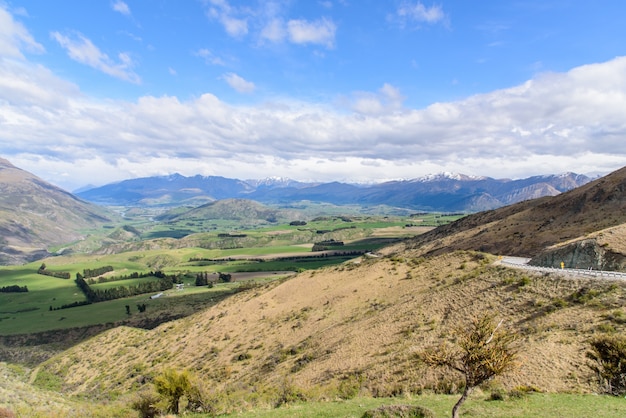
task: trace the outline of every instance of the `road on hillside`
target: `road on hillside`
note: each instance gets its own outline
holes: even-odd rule
[[[598,278],[610,280],[626,280],[626,273],[621,272],[584,269],[575,269],[532,266],[527,264],[530,260],[530,258],[504,256],[500,261],[499,259],[500,264],[510,267],[534,271],[541,272],[558,274],[571,277],[575,277]]]

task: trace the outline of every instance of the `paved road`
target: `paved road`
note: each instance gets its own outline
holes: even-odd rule
[[[554,273],[574,277],[601,278],[611,280],[626,280],[626,273],[621,272],[597,270],[577,269],[564,269],[548,267],[541,267],[533,266],[526,264],[531,260],[528,258],[504,256],[500,261],[501,264],[511,267],[541,272]]]

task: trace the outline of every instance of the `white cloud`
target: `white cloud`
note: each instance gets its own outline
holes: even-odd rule
[[[330,48],[334,47],[337,25],[330,18],[321,18],[316,20],[294,19],[288,19],[283,16],[285,4],[272,1],[262,2],[256,10],[249,7],[233,7],[227,0],[208,0],[208,7],[206,13],[209,18],[220,22],[230,36],[241,39],[254,30],[254,34],[261,43],[268,41],[272,43],[278,43],[286,40],[292,43],[303,45],[307,44],[322,45]]]
[[[391,21],[396,21],[403,26],[410,23],[417,23],[434,24],[442,22],[445,24],[447,17],[440,5],[434,5],[427,7],[420,1],[415,2],[405,1],[397,8],[395,15],[390,17]]]
[[[223,75],[224,80],[235,90],[240,93],[253,93],[256,87],[254,83],[248,81],[238,75],[234,73],[230,73]]]
[[[209,2],[212,6],[207,10],[207,16],[220,22],[228,34],[233,37],[241,38],[248,34],[248,23],[245,17],[238,17],[242,14],[247,13],[246,9],[242,10],[239,10],[233,7],[225,0],[209,0]]]
[[[22,49],[35,53],[44,53],[44,47],[36,41],[30,33],[21,23],[14,20],[12,15],[0,5],[0,56],[18,58],[24,58]]]
[[[129,7],[124,1],[120,0],[116,0],[111,5],[113,10],[122,14],[123,15],[128,16],[132,15]]]
[[[248,33],[248,26],[247,21],[243,19],[239,19],[227,16],[223,16],[220,20],[228,34],[234,37],[242,37]]]
[[[287,24],[287,30],[290,41],[297,44],[306,44],[308,43],[324,45],[329,48],[334,47],[336,28],[335,24],[331,19],[323,18],[315,21],[297,20],[290,20]]]
[[[203,58],[204,60],[207,64],[224,66],[225,62],[220,58],[214,55],[210,50],[205,48],[201,48],[193,53],[193,55]]]
[[[260,34],[260,38],[263,40],[267,40],[273,42],[279,42],[283,41],[286,37],[287,33],[286,29],[285,24],[282,20],[277,18],[272,18],[274,19],[269,20],[263,28]]]
[[[354,93],[353,98],[348,100],[347,106],[359,114],[374,116],[398,111],[402,109],[402,104],[405,99],[397,88],[387,83],[386,83],[376,93],[366,92],[358,92]],[[341,103],[346,101],[339,101]]]
[[[140,77],[132,70],[134,63],[131,57],[126,53],[118,53],[119,63],[114,62],[108,55],[104,53],[87,38],[79,33],[74,33],[70,35],[64,35],[58,32],[52,32],[50,36],[55,40],[66,50],[70,58],[80,63],[87,65],[113,77],[117,78],[137,84],[142,83]]]
[[[129,177],[180,172],[185,175],[210,174],[249,178],[279,175],[305,180],[352,180],[365,181],[415,177],[442,170],[501,177],[519,177],[551,172],[606,172],[626,165],[626,57],[575,68],[565,73],[544,73],[520,85],[451,102],[434,104],[422,109],[404,108],[402,91],[388,83],[376,91],[355,93],[341,109],[328,104],[283,99],[252,105],[232,105],[209,93],[186,101],[172,96],[144,96],[135,101],[105,101],[83,96],[78,87],[62,79],[48,69],[25,59],[21,51],[35,42],[23,28],[0,26],[6,48],[14,54],[0,57],[0,148],[3,158],[50,181],[70,189],[89,183],[100,184]],[[114,62],[83,36],[55,33],[54,37],[73,59],[117,76],[132,79],[132,56],[121,54]],[[224,81],[243,92],[253,92],[256,85],[233,73],[224,75]]]
[[[445,15],[440,6],[436,6],[434,5],[428,8],[419,1],[414,4],[407,2],[400,6],[397,12],[399,16],[405,17],[419,22],[436,23],[444,19]]]

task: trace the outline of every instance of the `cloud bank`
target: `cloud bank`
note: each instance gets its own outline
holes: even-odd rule
[[[626,57],[574,68],[565,73],[543,73],[523,84],[446,103],[436,103],[421,109],[405,108],[401,91],[387,82],[374,92],[361,92],[326,103],[279,99],[244,105],[231,105],[210,92],[186,101],[173,96],[143,96],[134,101],[105,101],[87,97],[77,87],[41,65],[24,58],[23,49],[42,50],[27,31],[0,10],[0,17],[8,26],[1,25],[0,47],[13,53],[0,57],[0,147],[3,157],[24,168],[70,190],[88,184],[102,184],[127,178],[174,173],[216,175],[245,179],[279,175],[301,180],[381,181],[396,178],[411,178],[442,171],[515,178],[539,174],[572,171],[580,173],[607,172],[626,164]],[[131,65],[123,57],[115,64],[80,35],[57,34],[53,35],[75,59],[132,79]],[[231,72],[223,79],[240,92],[252,92],[256,85]]]

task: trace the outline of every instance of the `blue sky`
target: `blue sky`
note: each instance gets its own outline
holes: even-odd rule
[[[623,1],[525,0],[471,2],[466,0],[325,0],[236,1],[232,0],[114,0],[0,1],[0,156],[70,191],[86,184],[98,185],[128,178],[175,173],[215,175],[245,179],[281,176],[301,180],[366,182],[418,177],[443,171],[513,178],[559,172],[604,173],[626,165],[626,5]]]

